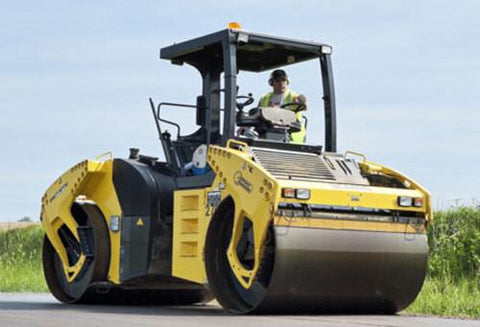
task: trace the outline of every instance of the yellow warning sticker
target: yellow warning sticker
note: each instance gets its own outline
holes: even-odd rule
[[[143,220],[141,219],[143,218],[139,218],[137,221],[136,225],[139,226],[143,226],[144,224]]]

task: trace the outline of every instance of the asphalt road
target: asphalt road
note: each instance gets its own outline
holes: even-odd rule
[[[42,326],[55,327],[98,326],[104,327],[179,326],[183,327],[194,326],[252,326],[259,327],[310,326],[343,327],[359,326],[363,327],[370,326],[407,327],[418,326],[453,327],[461,327],[480,326],[480,320],[471,320],[449,319],[433,317],[416,317],[403,315],[387,316],[363,316],[359,315],[349,316],[317,316],[313,315],[257,316],[235,316],[225,313],[220,307],[213,305],[175,307],[141,306],[102,306],[70,305],[60,304],[48,294],[14,294],[0,293],[0,327],[33,327]]]

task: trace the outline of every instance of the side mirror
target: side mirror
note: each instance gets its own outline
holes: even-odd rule
[[[206,97],[202,95],[201,96],[197,96],[196,103],[196,124],[200,126],[203,126],[206,122],[206,111],[207,107],[206,102]]]

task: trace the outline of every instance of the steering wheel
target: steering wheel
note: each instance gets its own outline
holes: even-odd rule
[[[242,111],[244,107],[245,107],[253,103],[254,101],[254,99],[251,92],[250,94],[249,92],[248,96],[245,96],[241,95],[236,97],[236,99],[247,99],[246,101],[242,102],[237,102],[236,105],[239,110]]]
[[[280,108],[293,111],[293,112],[298,113],[298,112],[306,110],[307,107],[306,104],[302,103],[297,103],[291,102],[293,103],[286,103],[280,106]],[[294,108],[289,108],[289,107],[293,107]]]

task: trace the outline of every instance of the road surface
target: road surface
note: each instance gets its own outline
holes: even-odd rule
[[[480,326],[480,320],[470,320],[450,319],[434,317],[418,317],[402,315],[388,316],[371,315],[367,316],[357,315],[349,316],[301,315],[267,316],[235,316],[225,313],[220,307],[213,305],[175,307],[143,306],[106,306],[72,305],[59,304],[50,294],[16,294],[0,293],[0,327],[86,327],[126,327],[161,326],[184,327],[219,326],[292,327],[299,326],[350,327],[357,326],[366,327],[370,326],[405,327],[420,326],[431,327],[467,327]]]

